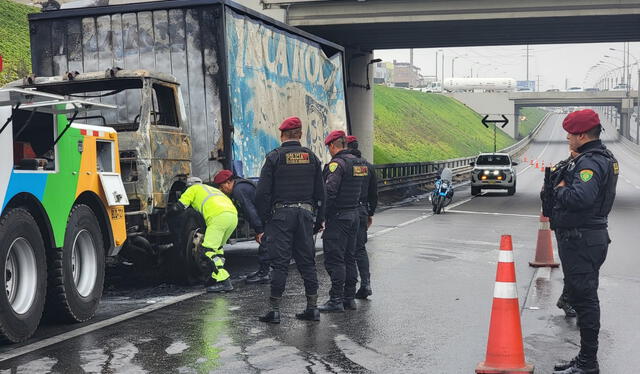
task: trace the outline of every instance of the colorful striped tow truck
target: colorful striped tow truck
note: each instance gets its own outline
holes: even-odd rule
[[[45,307],[49,315],[61,320],[81,322],[92,318],[102,296],[106,257],[116,255],[126,239],[124,207],[129,202],[121,180],[117,133],[112,128],[82,124],[83,119],[91,118],[91,111],[102,110],[116,107],[84,100],[70,99],[58,95],[17,88],[5,88],[0,90],[0,270],[3,277],[6,293],[0,293],[0,338],[12,342],[24,341],[36,331]]]

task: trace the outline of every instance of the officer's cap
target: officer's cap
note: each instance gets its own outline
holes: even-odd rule
[[[575,111],[567,115],[563,122],[563,128],[569,133],[574,135],[584,133],[592,129],[600,124],[599,116],[596,112],[590,109],[585,109],[583,110]]]
[[[333,130],[325,139],[325,145],[328,145],[337,139],[346,137],[346,135],[344,131],[340,130]]]
[[[348,144],[355,142],[359,141],[358,140],[356,136],[350,135],[346,137],[347,143]]]
[[[213,182],[218,185],[227,181],[233,176],[233,173],[229,170],[220,170],[214,177]]]
[[[297,117],[289,117],[284,120],[279,127],[279,130],[282,131],[297,129],[302,127],[302,125],[301,120]]]

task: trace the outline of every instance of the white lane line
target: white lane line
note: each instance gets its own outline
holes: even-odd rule
[[[399,224],[395,226],[391,227],[369,234],[367,238],[373,238],[384,235],[388,233],[411,224],[418,222],[433,216],[433,213],[429,213],[404,222]],[[447,211],[451,211],[448,209],[451,209],[471,201],[474,197],[470,197],[450,205],[449,204]],[[424,209],[425,211],[428,209]]]
[[[446,212],[453,213],[472,214],[481,215],[485,215],[506,216],[520,217],[531,218],[539,218],[539,215],[520,214],[512,213],[487,212],[475,211],[450,210]]]
[[[18,348],[12,350],[6,353],[0,355],[0,362],[15,358],[58,343],[107,327],[154,311],[204,294],[205,290],[201,290],[169,298],[154,304],[111,318],[98,322],[70,331]]]

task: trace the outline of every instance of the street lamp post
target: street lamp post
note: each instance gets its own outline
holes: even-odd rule
[[[451,69],[451,77],[454,78],[454,64],[456,59],[460,57],[461,56],[456,56],[452,58],[451,63],[452,68]]]

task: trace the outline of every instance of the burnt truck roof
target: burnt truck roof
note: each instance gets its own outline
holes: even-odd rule
[[[230,7],[236,11],[247,15],[252,18],[258,19],[277,28],[313,41],[340,52],[344,53],[344,49],[342,46],[279,21],[246,7],[229,0],[164,0],[166,1],[136,2],[120,5],[114,5],[80,8],[64,9],[39,13],[33,13],[28,15],[30,22],[44,20],[51,20],[63,18],[109,15],[116,13],[136,13],[144,11],[176,9],[177,8],[191,8],[212,5],[218,5]]]
[[[107,82],[111,82],[116,85],[118,81],[125,79],[130,80],[152,79],[178,85],[180,85],[176,78],[169,74],[147,71],[149,70],[122,70],[110,69],[106,71],[82,73],[78,74],[74,73],[66,73],[62,75],[37,77],[28,77],[8,83],[5,87],[31,87],[58,86],[62,84],[99,83],[102,87]]]

